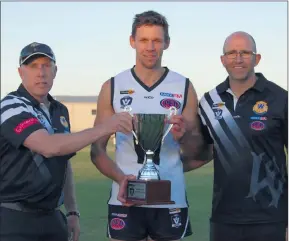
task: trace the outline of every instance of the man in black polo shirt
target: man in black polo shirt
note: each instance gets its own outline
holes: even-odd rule
[[[51,97],[48,93],[52,87],[57,70],[54,53],[48,45],[37,43],[31,43],[21,50],[19,72],[22,82],[17,91],[12,92],[1,100],[0,147],[0,241],[68,241],[68,227],[72,234],[73,241],[77,241],[79,233],[79,224],[77,219],[79,215],[75,199],[71,168],[69,160],[76,152],[100,138],[114,133],[118,131],[129,134],[132,129],[131,116],[127,113],[116,114],[105,123],[80,132],[71,134],[68,110],[65,106]],[[59,209],[63,202],[68,213],[66,218]]]
[[[229,75],[225,81],[212,90],[204,94],[200,101],[199,110],[203,125],[204,136],[208,144],[213,144],[214,176],[213,197],[211,223],[211,241],[284,241],[287,224],[287,209],[288,205],[287,192],[287,178],[286,157],[284,149],[288,147],[288,92],[266,78],[260,73],[255,73],[254,68],[259,63],[261,56],[257,53],[255,41],[249,34],[242,32],[235,32],[226,39],[221,60]],[[196,168],[206,162],[187,162],[187,170]]]

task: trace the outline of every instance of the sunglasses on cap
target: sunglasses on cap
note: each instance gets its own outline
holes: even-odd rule
[[[45,56],[56,62],[55,56],[52,50],[48,45],[34,42],[28,45],[23,48],[20,54],[19,60],[19,64],[20,66],[23,64],[27,63],[30,58],[32,57],[41,56]]]

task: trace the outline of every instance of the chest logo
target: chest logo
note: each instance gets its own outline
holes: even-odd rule
[[[264,101],[258,101],[253,107],[253,111],[255,114],[262,115],[268,112],[268,106],[266,102]]]
[[[179,228],[181,225],[182,227],[181,218],[179,214],[175,214],[171,216],[172,226],[174,228]]]
[[[258,131],[260,131],[264,129],[265,128],[265,124],[263,122],[259,121],[255,121],[251,123],[251,129]]]
[[[67,122],[65,117],[64,116],[60,116],[60,123],[66,128],[68,128],[69,124],[68,126],[68,122]]]
[[[133,98],[129,96],[124,96],[124,97],[120,99],[120,102],[121,108],[125,108],[124,107],[132,104],[132,102]]]
[[[213,103],[212,108],[213,111],[215,116],[215,119],[219,120],[222,119],[223,115],[222,117],[223,112],[222,107],[226,105],[225,104],[224,102],[219,102],[221,103]]]
[[[160,105],[164,108],[168,109],[172,106],[176,107],[178,110],[181,106],[181,103],[178,101],[173,99],[167,98],[164,99],[160,101]]]

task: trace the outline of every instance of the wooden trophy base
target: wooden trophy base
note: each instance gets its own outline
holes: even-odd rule
[[[150,180],[146,181],[142,180],[135,180],[131,181],[128,181],[127,192],[127,203],[131,204],[140,205],[153,205],[170,204],[174,204],[175,202],[171,200],[171,182],[167,180]]]

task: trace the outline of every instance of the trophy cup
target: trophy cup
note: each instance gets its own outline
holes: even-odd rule
[[[131,114],[132,109],[130,106],[126,106],[124,110],[130,113],[133,118],[133,128],[132,132],[134,137],[135,144],[140,146],[145,154],[145,159],[143,163],[143,167],[139,170],[138,175],[136,180],[129,180],[127,187],[127,202],[132,204],[141,205],[173,204],[176,203],[171,200],[171,182],[168,180],[161,180],[158,169],[156,167],[153,161],[153,157],[157,148],[163,144],[165,138],[174,124],[166,124],[166,120],[177,113],[177,110],[174,106],[170,107],[168,115],[164,114]]]

